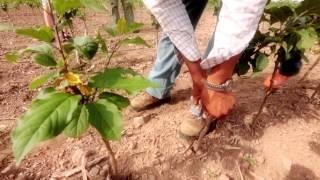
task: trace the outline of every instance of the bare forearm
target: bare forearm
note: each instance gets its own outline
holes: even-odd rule
[[[208,75],[207,79],[210,83],[217,84],[221,84],[232,77],[234,70],[235,66],[237,63],[241,55],[240,54],[230,58],[229,60],[224,62],[225,63],[220,64],[212,69],[210,73]]]

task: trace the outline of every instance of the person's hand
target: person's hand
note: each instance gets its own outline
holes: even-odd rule
[[[210,90],[206,88],[203,88],[202,93],[202,95],[201,99],[205,109],[203,109],[213,117],[218,118],[222,117],[228,114],[233,108],[236,101],[234,95],[233,96],[232,92],[221,92]]]
[[[220,118],[223,116],[227,115],[233,108],[235,104],[236,100],[232,92],[222,92],[216,91],[209,89],[206,87],[202,88],[201,99],[205,111],[208,115],[206,116],[210,116],[214,118]],[[210,83],[219,85],[225,82],[232,77],[234,70],[234,68],[240,56],[241,55],[237,55],[233,57],[232,57],[227,61],[213,68],[207,78],[207,81]]]
[[[280,71],[276,71],[275,76],[273,80],[273,85],[272,87],[273,89],[277,89],[283,86],[289,79],[289,77],[287,76],[282,75],[278,72]],[[264,82],[265,89],[269,89],[271,85],[272,74],[268,76]]]
[[[203,82],[204,82],[206,78],[206,74],[204,70],[201,68],[200,64],[201,60],[195,61],[197,62],[192,62],[185,59],[184,60],[189,70],[193,84],[192,95],[193,103],[196,105],[198,105],[200,101],[202,89],[203,89]]]

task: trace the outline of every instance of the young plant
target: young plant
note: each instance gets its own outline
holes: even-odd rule
[[[253,39],[250,43],[248,47],[243,53],[237,66],[236,67],[235,72],[240,76],[247,74],[251,68],[254,74],[258,73],[264,70],[267,66],[271,57],[275,56],[275,66],[271,80],[270,87],[266,90],[266,94],[257,114],[253,120],[253,124],[256,124],[258,118],[268,98],[274,90],[273,85],[273,77],[278,70],[281,74],[288,76],[296,75],[299,71],[302,65],[301,59],[307,60],[304,54],[319,41],[320,25],[318,20],[320,16],[320,0],[303,0],[300,4],[290,3],[270,3],[266,8],[263,16],[261,20],[260,27],[257,31]],[[263,30],[262,27],[267,27],[267,30]]]
[[[120,140],[122,129],[122,118],[121,111],[130,104],[129,99],[121,95],[125,93],[129,94],[133,94],[148,87],[155,85],[130,69],[116,68],[105,68],[103,71],[89,74],[72,66],[73,62],[75,61],[74,54],[79,52],[79,57],[88,64],[92,63],[99,52],[108,57],[108,64],[116,51],[121,46],[127,44],[143,45],[148,46],[146,42],[140,37],[131,37],[130,32],[134,31],[141,28],[142,24],[132,24],[128,25],[124,20],[120,20],[116,27],[112,29],[108,28],[108,33],[114,36],[121,36],[117,42],[117,49],[112,49],[111,54],[108,54],[108,47],[106,42],[99,33],[96,37],[86,36],[76,36],[63,43],[59,34],[61,30],[56,22],[53,29],[43,26],[39,27],[21,28],[16,28],[6,25],[0,25],[0,30],[11,30],[16,32],[16,34],[38,40],[38,42],[18,51],[8,53],[4,56],[11,62],[17,62],[18,58],[25,57],[30,57],[37,64],[47,69],[45,74],[38,77],[31,82],[29,86],[31,90],[41,87],[41,92],[33,100],[31,106],[19,120],[12,132],[13,152],[16,161],[18,165],[28,153],[40,142],[53,138],[62,133],[69,137],[77,138],[87,131],[90,126],[94,127],[100,134],[112,159],[113,174],[117,173],[116,161],[110,146],[109,140]],[[61,0],[51,0],[49,3],[53,19],[72,9],[81,8],[89,8],[95,10],[104,10],[105,6],[98,0],[91,1],[83,0],[70,0],[61,2]],[[120,90],[120,94],[115,92]]]

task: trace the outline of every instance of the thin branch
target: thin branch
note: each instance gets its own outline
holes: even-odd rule
[[[117,42],[116,43],[114,46],[114,48],[113,48],[111,53],[109,57],[108,58],[107,64],[106,67],[108,67],[111,61],[112,57],[113,57],[115,52],[118,52],[116,51],[120,48],[120,44],[121,40],[120,40]]]
[[[118,172],[117,165],[117,161],[116,161],[114,152],[113,152],[110,144],[109,141],[103,138],[102,138],[106,148],[111,157],[111,162],[113,173],[115,176]]]
[[[56,21],[56,20],[53,14],[51,0],[48,0],[49,10],[48,14],[51,16],[54,26],[55,33],[56,39],[58,43],[58,49],[64,61],[64,70],[62,71],[66,71],[68,70],[67,63],[65,55],[63,51],[62,44],[62,42],[59,35],[58,27]]]
[[[266,91],[264,98],[261,104],[258,112],[254,118],[252,122],[252,125],[255,125],[259,117],[262,112],[265,105],[269,96],[272,94],[273,90],[274,80],[278,67],[279,63],[280,63],[279,58],[275,61],[275,65],[274,68],[270,82],[270,85]]]

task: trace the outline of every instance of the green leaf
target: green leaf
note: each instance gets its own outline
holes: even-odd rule
[[[89,60],[90,60],[94,57],[98,50],[99,44],[93,39],[88,36],[85,36],[81,37],[77,37],[73,39],[73,44],[76,49],[79,50],[79,54]]]
[[[54,78],[59,76],[59,73],[57,72],[50,72],[44,75],[42,75],[38,77],[33,80],[32,81],[29,85],[29,89],[32,90],[37,88],[41,86],[50,80]]]
[[[144,25],[145,24],[141,23],[140,23],[135,22],[131,23],[127,25],[128,27],[128,32],[135,32],[141,30]]]
[[[16,126],[12,132],[13,152],[18,165],[24,157],[34,146],[40,142],[50,139],[60,134],[65,128],[69,123],[72,117],[73,113],[76,109],[81,98],[80,96],[75,96],[70,94],[58,92],[53,92],[45,93],[40,96],[32,103],[31,107],[18,122],[17,126]]]
[[[51,56],[47,54],[38,53],[33,56],[33,60],[40,65],[49,67],[52,66],[56,66],[57,64],[57,63],[52,56]]]
[[[105,99],[114,104],[121,110],[125,108],[130,105],[130,103],[129,99],[125,97],[114,93],[108,92],[102,92],[104,93],[100,94],[99,98],[101,99]]]
[[[237,72],[238,76],[245,75],[250,69],[250,65],[249,65],[247,60],[243,59],[240,59],[240,60],[236,67],[236,74]]]
[[[53,7],[53,8],[55,11],[59,16],[63,16],[66,12],[72,9],[82,8],[83,6],[81,2],[79,1],[81,0],[54,0],[52,1]]]
[[[97,11],[106,11],[106,8],[103,1],[101,0],[80,0],[83,6],[90,9]]]
[[[113,140],[119,140],[121,136],[122,128],[122,117],[121,113],[117,107],[117,106],[112,103],[111,103],[106,100],[99,100],[95,103],[87,104],[86,106],[88,110],[89,114],[89,120],[90,124],[94,126],[96,128],[103,138]]]
[[[303,0],[300,5],[295,9],[297,10],[295,10],[298,15],[320,15],[320,0]]]
[[[92,87],[99,88],[120,89],[126,90],[129,94],[136,93],[147,88],[148,87],[157,87],[157,85],[147,80],[142,76],[136,73],[131,70],[119,68],[114,68],[116,69],[106,69],[105,71],[98,74],[90,79],[89,86]]]
[[[287,20],[291,15],[292,17],[294,13],[293,11],[290,7],[286,6],[281,6],[283,7],[273,7],[265,10],[266,13],[270,14],[270,23],[273,24],[277,22],[281,22],[282,23]]]
[[[113,37],[117,36],[117,34],[116,29],[108,27],[106,28],[105,29],[105,30],[109,35]]]
[[[125,19],[124,18],[120,18],[117,23],[116,30],[117,34],[119,35],[128,33],[129,31],[128,25]]]
[[[70,137],[77,138],[78,138],[84,133],[85,133],[89,126],[89,114],[87,109],[86,106],[82,105],[80,107],[79,105],[77,109],[74,113],[72,119],[69,124],[64,131],[64,135],[65,134]]]
[[[140,45],[147,46],[145,47],[150,47],[150,45],[149,45],[144,41],[146,40],[144,40],[140,37],[136,37],[134,38],[126,38],[121,41],[121,44],[127,44]]]
[[[297,43],[297,47],[301,50],[307,50],[313,47],[318,40],[318,36],[317,33],[314,28],[308,28],[306,29],[302,29],[297,31],[297,35],[298,33],[300,36],[300,38],[298,42]]]
[[[19,56],[17,52],[9,52],[5,54],[5,58],[8,62],[13,63],[17,63],[17,61],[19,57]]]
[[[143,26],[143,24],[141,23],[135,23],[127,24],[126,20],[124,18],[120,18],[117,23],[115,27],[105,29],[107,33],[113,37],[115,36],[127,34],[131,32],[134,32],[140,30]]]
[[[50,44],[46,43],[43,43],[39,45],[33,45],[26,48],[22,53],[30,52],[30,53],[34,54],[33,56],[33,60],[37,63],[41,65],[50,67],[51,66],[56,66],[57,64],[57,62],[55,60],[53,55],[54,55],[52,46]]]
[[[71,42],[67,42],[62,45],[64,47],[62,47],[64,51],[66,54],[70,54],[74,49],[75,48]]]
[[[105,41],[102,37],[100,33],[99,32],[96,38],[97,41],[100,46],[101,51],[107,54],[108,54],[108,48]]]
[[[262,53],[258,53],[257,57],[256,58],[256,65],[254,69],[254,72],[260,72],[264,70],[268,65],[269,62],[267,57],[266,55]]]
[[[14,31],[15,29],[15,27],[13,25],[5,24],[0,23],[0,31]]]
[[[54,52],[53,54],[53,48],[50,44],[46,43],[41,43],[43,44],[36,45],[32,45],[27,47],[23,52],[23,53],[26,52],[37,53],[46,54],[50,56],[53,56]]]
[[[17,34],[29,37],[42,41],[47,42],[49,43],[53,41],[54,37],[54,32],[50,27],[44,26],[43,27],[35,28],[30,28],[16,29],[16,32]]]

